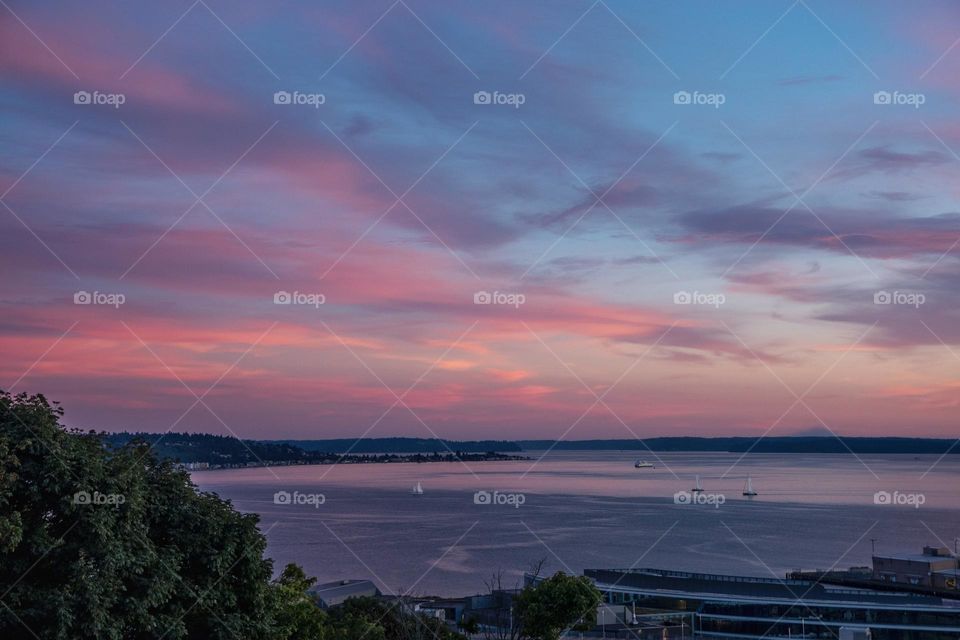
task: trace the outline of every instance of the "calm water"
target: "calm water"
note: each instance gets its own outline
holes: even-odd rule
[[[960,456],[949,456],[937,463],[937,456],[890,455],[855,458],[849,455],[751,454],[735,465],[740,455],[687,453],[645,455],[657,469],[633,469],[636,452],[552,452],[533,468],[531,462],[306,466],[199,472],[192,474],[199,486],[232,500],[238,509],[258,513],[269,542],[268,553],[278,565],[295,561],[322,581],[349,578],[371,578],[385,591],[452,595],[480,592],[492,571],[503,570],[512,584],[529,565],[544,558],[549,571],[633,566],[768,576],[797,568],[828,568],[870,564],[871,537],[878,552],[917,551],[924,543],[950,547],[960,532]],[[323,505],[273,503],[277,491],[324,495]],[[699,473],[703,485],[702,504],[675,504],[674,494],[692,489]],[[498,492],[504,504],[475,504],[476,491]],[[748,474],[760,495],[750,499],[740,495]],[[883,490],[904,504],[875,504],[874,494]],[[412,495],[411,488],[419,481],[424,495]]]

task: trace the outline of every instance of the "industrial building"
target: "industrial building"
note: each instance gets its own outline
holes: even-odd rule
[[[920,554],[873,555],[873,579],[885,582],[935,588],[957,588],[958,560],[946,547],[937,547],[925,546]]]
[[[810,638],[869,637],[873,640],[955,640],[960,638],[960,600],[950,600],[930,595],[845,587],[811,581],[693,573],[648,568],[619,570],[588,570],[584,572],[602,592],[606,603],[652,610],[684,612],[689,616],[690,627],[697,638],[739,638],[802,637]]]

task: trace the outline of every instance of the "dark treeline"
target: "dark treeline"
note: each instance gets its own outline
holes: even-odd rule
[[[503,452],[518,452],[522,450],[520,444],[511,441],[497,440],[465,441],[443,440],[432,438],[392,437],[382,437],[380,438],[365,438],[359,441],[355,438],[350,438],[315,440],[287,440],[265,441],[271,443],[292,445],[308,451],[320,451],[342,453],[349,451],[353,453],[428,453],[440,451],[455,451],[475,453],[484,453],[492,451]]]
[[[496,452],[491,448],[480,451],[459,447],[446,449],[441,441],[435,440],[430,441],[435,447],[424,451],[406,452],[399,450],[392,452],[364,453],[365,448],[359,446],[351,453],[343,453],[334,448],[309,448],[288,443],[239,439],[231,436],[171,432],[166,434],[136,433],[103,434],[104,442],[110,447],[119,448],[135,442],[146,444],[157,458],[183,463],[207,463],[213,467],[225,467],[268,464],[304,464],[422,462],[476,461],[522,459],[518,457]]]
[[[960,444],[954,439],[891,437],[837,437],[828,436],[783,436],[759,438],[753,437],[658,437],[642,439],[608,439],[556,441],[551,440],[485,441],[462,441],[413,438],[366,438],[358,442],[354,439],[308,440],[291,440],[269,441],[274,444],[287,444],[311,451],[343,452],[349,450],[355,453],[409,453],[443,451],[482,452],[509,452],[555,450],[585,450],[688,451],[741,453],[748,450],[761,453],[850,453],[929,454],[960,453]]]
[[[125,433],[104,434],[104,440],[109,446],[122,447],[134,441],[146,443],[158,458],[187,463],[200,462],[227,464],[255,463],[261,460],[282,461],[310,461],[318,455],[291,445],[269,443],[250,440],[241,440],[231,436],[169,432],[165,434],[147,433]]]
[[[868,437],[798,436],[794,437],[767,437],[759,439],[755,437],[662,437],[639,440],[622,439],[612,440],[585,440],[556,442],[549,440],[522,440],[517,443],[525,450],[544,450],[552,447],[556,450],[586,450],[689,451],[742,453],[748,450],[759,453],[837,453],[848,454],[852,451],[858,454],[877,453],[902,454],[942,454],[947,452],[960,454],[960,446],[956,446],[958,440],[921,438],[881,437]]]
[[[929,454],[960,453],[956,440],[890,437],[841,437],[824,436],[755,438],[751,437],[660,437],[641,440],[621,439],[555,441],[549,440],[489,441],[465,441],[413,438],[377,438],[314,440],[240,440],[232,436],[180,433],[157,434],[143,433],[105,434],[106,443],[120,447],[136,439],[150,445],[158,457],[186,463],[205,462],[215,465],[239,465],[266,462],[282,462],[300,464],[321,464],[335,462],[427,462],[453,459],[474,460],[511,459],[516,452],[545,450],[592,451],[731,452],[786,453]]]

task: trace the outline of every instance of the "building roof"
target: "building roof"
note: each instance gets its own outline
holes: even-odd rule
[[[911,593],[878,591],[819,583],[805,580],[788,580],[692,573],[656,569],[588,570],[583,573],[593,580],[600,591],[607,591],[719,602],[778,604],[871,609],[959,611],[938,597]]]
[[[319,600],[322,606],[328,607],[338,605],[350,597],[371,596],[381,595],[373,581],[363,579],[343,580],[314,585],[307,592]]]
[[[925,544],[921,553],[908,553],[876,554],[872,555],[874,560],[891,560],[928,563],[947,561],[957,561],[957,556],[951,553],[949,549],[945,547],[933,547]]]
[[[940,556],[917,553],[907,553],[903,554],[892,554],[874,555],[874,559],[918,562],[925,564],[948,561],[956,561],[956,557],[952,556]]]

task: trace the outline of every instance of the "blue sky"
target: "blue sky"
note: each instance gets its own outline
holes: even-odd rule
[[[435,435],[450,437],[631,437],[676,434],[842,433],[952,435],[958,395],[957,248],[959,14],[953,3],[687,2],[228,2],[205,0],[146,5],[115,2],[8,3],[0,13],[0,140],[0,242],[6,277],[0,287],[3,388],[43,392],[66,403],[68,423],[91,427],[219,431],[258,436]],[[323,305],[274,304],[278,292],[323,296]],[[82,305],[74,299],[81,292],[107,294]],[[478,305],[480,291],[505,294]]]

